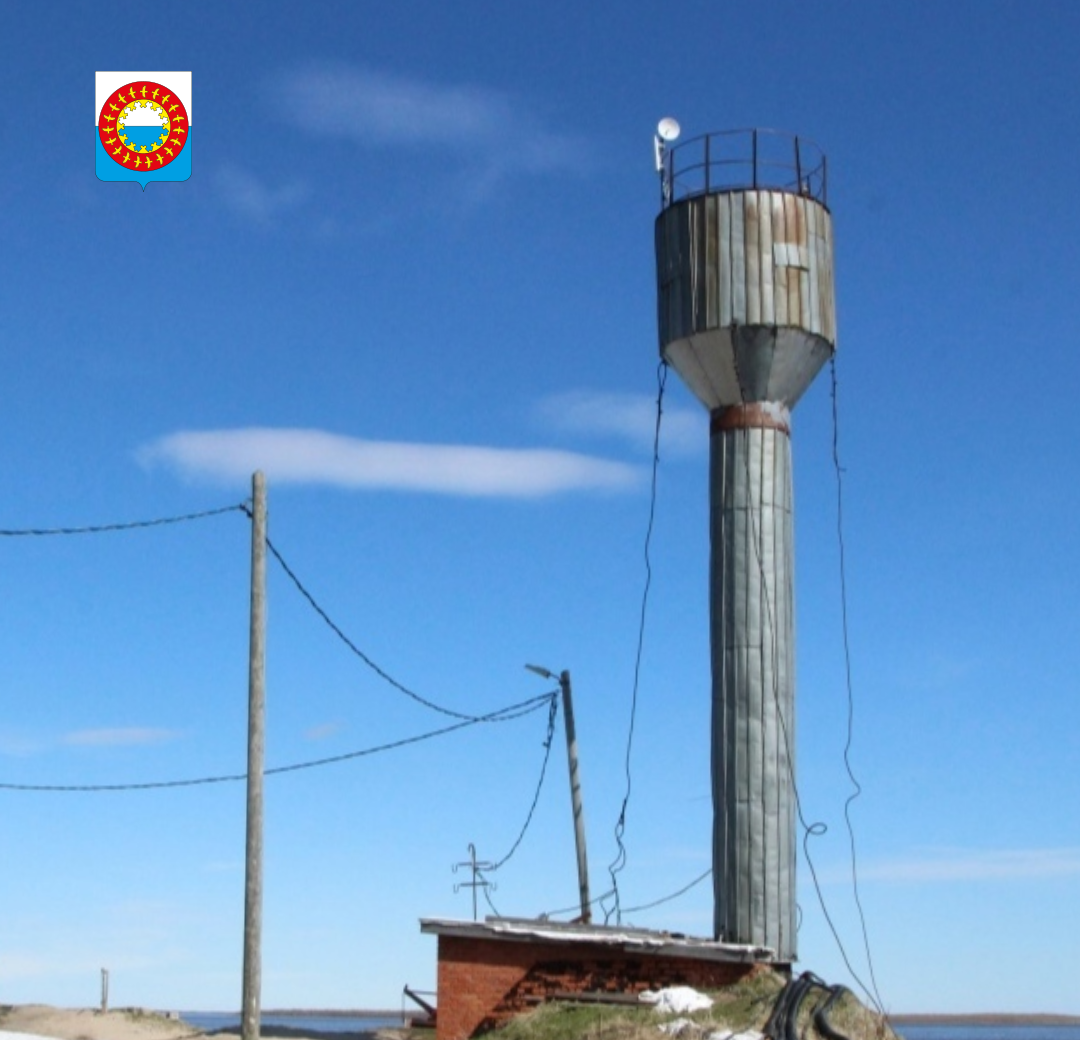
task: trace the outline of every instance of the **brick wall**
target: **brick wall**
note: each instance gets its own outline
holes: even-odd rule
[[[464,1040],[501,1024],[535,1004],[527,998],[544,997],[558,991],[632,993],[674,985],[687,985],[702,989],[715,989],[734,983],[759,969],[755,964],[727,963],[687,958],[661,957],[638,953],[624,953],[600,945],[555,943],[538,940],[522,942],[440,935],[438,945],[438,995],[437,1040]]]

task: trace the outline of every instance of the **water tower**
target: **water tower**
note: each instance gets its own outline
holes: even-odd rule
[[[655,226],[660,351],[710,413],[710,614],[712,677],[711,765],[713,801],[714,937],[723,941],[770,946],[781,960],[796,959],[793,514],[789,412],[836,349],[831,217],[826,205],[826,161],[820,150],[805,138],[760,129],[714,133],[676,144],[678,124],[664,119],[655,143],[663,204]]]

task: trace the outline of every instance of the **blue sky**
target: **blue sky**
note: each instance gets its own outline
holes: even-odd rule
[[[489,711],[546,691],[525,662],[573,671],[593,890],[606,890],[620,803],[644,564],[656,359],[651,132],[660,116],[675,115],[688,135],[738,126],[778,126],[811,136],[828,153],[837,265],[839,428],[855,719],[854,765],[865,792],[854,808],[862,894],[878,983],[892,1011],[1080,1011],[1072,966],[1080,959],[1078,506],[1073,414],[1078,378],[1080,223],[1070,197],[1080,160],[1075,52],[1080,10],[1068,2],[832,3],[353,3],[6,5],[0,18],[9,53],[0,69],[0,386],[0,528],[55,527],[183,514],[242,502],[256,464],[269,473],[272,541],[349,638],[406,686],[459,712]],[[236,512],[190,524],[122,534],[2,540],[5,598],[0,621],[0,781],[18,784],[136,783],[242,772],[246,702],[248,521]],[[473,842],[484,859],[499,859],[518,835],[540,771],[546,719],[534,714],[386,754],[267,780],[264,1006],[396,1006],[402,985],[433,987],[436,943],[417,929],[420,916],[470,916],[454,867]],[[0,792],[5,848],[0,897],[0,1000],[90,1005],[107,966],[115,1004],[228,1009],[240,1004],[243,785],[223,786],[102,795]],[[630,908],[678,890],[709,866],[706,416],[673,374],[668,385],[620,902]],[[808,817],[830,828],[810,845],[827,904],[857,971],[866,976],[843,825],[846,708],[829,380],[825,372],[795,410],[799,788]],[[333,756],[438,728],[446,721],[398,695],[346,650],[272,565],[268,662],[268,766]],[[192,180],[183,184],[107,184],[94,177],[94,71],[192,69]],[[565,765],[557,742],[532,827],[490,896],[502,913],[529,915],[574,904],[576,886]],[[850,981],[801,862],[801,964],[834,981]],[[639,925],[708,934],[712,899],[705,883],[674,902],[625,917]]]

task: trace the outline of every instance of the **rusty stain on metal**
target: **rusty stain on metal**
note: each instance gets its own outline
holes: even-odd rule
[[[753,402],[742,405],[736,405],[720,408],[713,412],[710,418],[710,432],[714,434],[720,431],[742,429],[774,429],[790,436],[790,414],[787,409],[769,402]]]

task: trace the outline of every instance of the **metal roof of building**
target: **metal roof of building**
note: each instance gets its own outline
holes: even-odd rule
[[[692,937],[680,933],[625,927],[616,927],[535,919],[494,917],[489,916],[483,921],[474,921],[438,918],[420,919],[422,933],[468,938],[516,942],[601,945],[628,952],[637,952],[666,957],[691,957],[702,960],[733,962],[775,962],[775,951],[768,947],[728,943]]]

